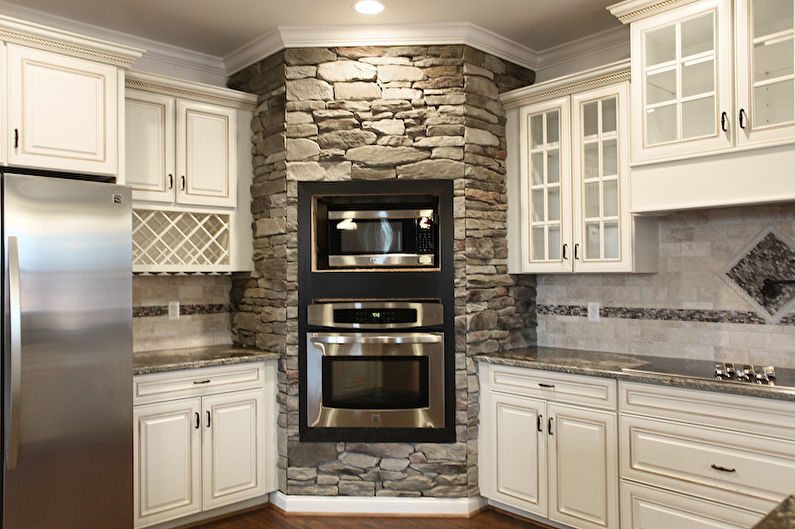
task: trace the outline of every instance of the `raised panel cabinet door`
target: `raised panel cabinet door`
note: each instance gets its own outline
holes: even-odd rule
[[[492,430],[490,462],[492,479],[492,499],[519,509],[542,516],[547,516],[547,475],[545,422],[546,401],[528,398],[516,397],[493,392],[491,396]]]
[[[621,529],[749,529],[761,519],[762,515],[739,509],[729,505],[715,503],[635,483],[621,481]]]
[[[573,139],[572,152],[574,236],[573,264],[575,272],[632,271],[632,221],[629,209],[629,87],[627,82],[572,96],[572,127]]]
[[[85,60],[8,44],[9,96],[9,164],[50,169],[109,174],[117,174],[117,122],[117,68]]]
[[[618,473],[617,414],[558,404],[550,404],[548,410],[551,421],[548,427],[549,473],[549,519],[580,529],[618,529]]]
[[[201,511],[201,426],[200,422],[201,401],[198,397],[175,401],[134,407],[134,498],[135,528],[142,528]]]
[[[205,397],[203,401],[204,440],[203,453],[204,486],[203,505],[206,510],[266,494],[265,456],[264,451],[267,446],[265,419],[265,397],[263,389]]]
[[[194,102],[178,100],[176,105],[177,143],[177,202],[184,204],[234,207],[236,202],[236,113],[234,109]]]
[[[738,144],[775,144],[795,142],[795,3],[791,0],[738,0],[736,18],[737,32],[736,48],[737,58],[737,108]]]
[[[174,98],[127,88],[125,100],[125,166],[125,183],[133,187],[133,199],[171,203],[175,201],[175,174],[174,161],[175,155]]]
[[[569,97],[557,99],[520,108],[521,192],[522,216],[521,228],[522,250],[522,272],[531,273],[554,272],[572,272],[570,138]]]
[[[680,159],[729,148],[733,145],[732,16],[732,0],[704,0],[631,24],[631,32],[633,163]]]

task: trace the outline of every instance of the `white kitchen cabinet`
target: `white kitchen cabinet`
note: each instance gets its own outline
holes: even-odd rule
[[[108,65],[15,45],[8,45],[9,127],[9,164],[26,167],[36,167],[69,171],[115,174],[117,170],[117,68]]]
[[[201,398],[191,398],[170,402],[138,406],[134,407],[134,480],[137,485],[134,489],[134,498],[136,527],[143,527],[199,512],[201,508],[201,486],[202,482],[201,453]]]
[[[608,408],[615,405],[615,382],[597,378],[547,373],[540,378],[537,371],[480,363],[482,408],[487,414],[481,417],[480,457],[479,464],[481,494],[493,501],[579,529],[618,528],[617,413]],[[573,403],[582,403],[607,405],[608,409],[600,410]]]
[[[131,89],[127,89],[125,100],[126,133],[125,138],[126,167],[125,171],[126,183],[132,186],[135,199],[141,200],[170,203],[175,200],[175,155],[174,98],[160,94]]]
[[[275,361],[136,376],[134,382],[134,455],[135,525],[137,529],[193,515],[191,522],[200,519],[197,513],[207,512],[242,501],[262,497],[275,488],[276,449],[275,438],[276,419],[275,414]]]
[[[509,196],[518,195],[509,204],[509,266],[512,273],[604,272],[654,272],[657,265],[657,223],[648,218],[633,218],[630,213],[629,166],[629,95],[627,82],[616,83],[616,77],[628,76],[628,64],[625,62],[504,94],[501,98],[508,112],[506,131],[509,152],[508,165]]]

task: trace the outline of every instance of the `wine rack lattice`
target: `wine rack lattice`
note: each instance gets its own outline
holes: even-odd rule
[[[213,268],[229,265],[230,257],[230,216],[225,214],[133,209],[133,263],[134,269],[150,271],[168,271],[179,270],[186,271],[209,270]]]

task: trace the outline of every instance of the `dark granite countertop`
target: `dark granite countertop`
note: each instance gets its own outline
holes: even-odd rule
[[[795,401],[795,369],[776,368],[777,378],[774,385],[764,385],[740,382],[714,380],[713,374],[715,362],[664,357],[656,357],[548,347],[532,347],[504,353],[479,354],[473,358],[478,361],[558,372],[596,376],[664,385],[791,401]]]
[[[764,518],[753,527],[753,529],[795,529],[795,496],[791,495],[780,504]]]
[[[133,353],[133,375],[140,375],[172,371],[261,361],[280,358],[279,354],[231,345],[216,345],[210,346],[140,352]]]

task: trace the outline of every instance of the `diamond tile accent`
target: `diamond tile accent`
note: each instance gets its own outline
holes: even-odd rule
[[[795,280],[795,244],[785,235],[773,229],[761,233],[748,247],[738,254],[729,266],[721,274],[724,280],[764,318],[771,322],[776,322],[790,312],[795,305],[795,285],[782,285],[780,295],[773,297],[763,296],[762,289],[765,279],[776,280]]]

